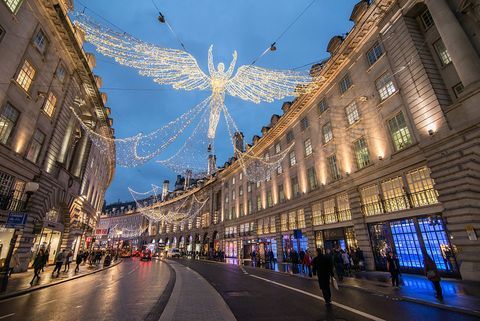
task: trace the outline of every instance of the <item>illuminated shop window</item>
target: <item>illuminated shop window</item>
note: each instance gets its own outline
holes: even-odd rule
[[[406,176],[410,193],[410,199],[413,207],[417,207],[434,204],[438,203],[438,193],[434,187],[434,182],[430,175],[430,170],[427,166],[408,172]]]
[[[360,190],[361,194],[362,202],[362,211],[365,216],[369,216],[383,213],[383,207],[381,201],[379,189],[378,185],[375,184],[370,186],[365,187]]]
[[[394,177],[396,178],[389,179],[382,182],[381,185],[383,193],[385,206],[385,212],[392,212],[406,209],[410,208],[407,200],[403,183],[402,177]]]
[[[317,203],[312,204],[312,222],[314,226],[323,224],[322,210],[322,206],[321,202],[317,202]]]
[[[288,224],[289,230],[293,230],[297,228],[296,219],[296,212],[294,211],[290,211],[288,214]]]
[[[438,269],[452,272],[456,270],[454,254],[454,250],[450,244],[442,219],[434,216],[435,217],[420,218],[418,221],[423,240],[428,254],[435,262]]]
[[[276,223],[275,216],[271,216],[273,217],[270,217],[270,233],[276,233]]]
[[[390,225],[392,235],[395,246],[395,251],[398,257],[401,267],[419,268],[423,268],[423,257],[420,244],[413,219],[406,219],[399,221],[391,222]]]
[[[335,212],[335,200],[336,199],[332,198],[323,202],[323,206],[324,220],[325,224],[334,223],[338,222],[338,220],[337,216]]]
[[[295,212],[297,212],[297,228],[304,228],[306,227],[305,216],[303,208],[301,209],[299,209]]]
[[[282,232],[287,231],[288,231],[288,214],[286,213],[284,213],[280,215],[281,223],[280,228]]]
[[[351,216],[350,205],[348,196],[347,192],[343,194],[339,195],[336,198],[337,202],[338,216],[338,220],[341,221],[346,221],[351,220]]]

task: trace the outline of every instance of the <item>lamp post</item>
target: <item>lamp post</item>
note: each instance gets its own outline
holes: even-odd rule
[[[14,232],[10,241],[9,248],[5,262],[5,269],[4,274],[2,279],[1,292],[5,291],[8,284],[9,273],[10,269],[10,264],[13,253],[18,236],[17,232],[19,228],[15,227]],[[25,203],[23,204],[22,211],[26,211],[28,203],[31,197],[39,188],[39,184],[36,182],[28,182],[25,186],[24,192],[26,196]]]

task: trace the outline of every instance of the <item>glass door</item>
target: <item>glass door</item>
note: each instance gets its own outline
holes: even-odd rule
[[[405,269],[423,269],[423,256],[420,243],[415,226],[415,221],[412,219],[405,219],[403,220],[390,222],[390,226],[395,248],[395,252],[399,259],[401,267]]]

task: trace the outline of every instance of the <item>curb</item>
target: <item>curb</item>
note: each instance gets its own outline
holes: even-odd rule
[[[406,296],[392,295],[387,294],[382,292],[364,288],[357,286],[339,283],[339,287],[344,288],[348,288],[360,290],[366,292],[366,293],[377,294],[390,298],[394,298],[401,301],[405,301],[420,304],[442,309],[455,312],[466,314],[478,317],[480,317],[480,311],[474,310],[470,310],[455,306],[432,302],[410,297]],[[270,273],[277,273],[294,277],[315,281],[315,279],[311,278],[301,275],[297,275],[286,272],[270,270],[271,269],[261,269],[262,271],[266,271]],[[215,261],[202,259],[199,259],[199,261],[203,261],[216,263],[234,265],[226,262]],[[255,270],[255,267],[243,266],[249,269]]]
[[[46,284],[36,286],[26,289],[13,292],[8,294],[2,295],[0,297],[0,302],[6,299],[8,299],[14,297],[21,296],[26,294],[32,292],[46,288],[60,284],[73,280],[94,274],[108,269],[118,265],[119,264],[124,260],[121,259],[107,267],[104,267],[100,269],[95,270],[91,272],[75,276],[65,279],[53,282]]]

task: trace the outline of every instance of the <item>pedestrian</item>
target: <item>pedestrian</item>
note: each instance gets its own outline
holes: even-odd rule
[[[40,271],[42,270],[43,266],[44,259],[45,253],[43,249],[40,249],[35,258],[33,264],[34,271],[34,275],[30,283],[30,284],[32,287],[35,280],[35,279],[39,280],[40,278]]]
[[[294,248],[291,252],[291,259],[293,267],[292,269],[294,274],[297,274],[298,272],[299,259],[299,255],[297,251]]]
[[[18,252],[19,251],[15,250],[11,258],[11,260],[12,264],[9,267],[8,276],[12,276],[11,275],[16,268],[18,270],[20,266],[19,255],[18,257]]]
[[[306,269],[305,270],[305,266],[303,262],[304,260],[305,255],[305,251],[302,249],[300,249],[299,256],[299,258],[301,266],[301,272],[304,273]]]
[[[330,283],[332,280],[334,274],[332,260],[327,256],[323,254],[323,250],[319,247],[317,250],[317,256],[313,259],[312,264],[313,270],[313,274],[317,275],[320,288],[322,291],[323,297],[327,306],[327,307],[331,306],[331,296]]]
[[[79,272],[79,267],[83,260],[84,256],[83,251],[80,251],[77,255],[76,260],[76,264],[75,273]]]
[[[359,270],[364,270],[365,264],[364,256],[363,251],[359,248],[361,247],[357,247],[356,252],[355,251],[359,264]]]
[[[85,265],[89,256],[89,252],[88,251],[85,251],[84,255],[83,253],[83,261],[84,265]]]
[[[305,273],[309,272],[308,273],[308,276],[311,277],[312,277],[312,268],[311,270],[312,259],[310,254],[310,250],[307,249],[307,250],[304,255],[304,257],[302,261],[302,266],[306,267],[305,268]]]
[[[435,297],[440,300],[444,300],[443,299],[442,289],[440,283],[441,279],[436,264],[428,254],[424,254],[424,267],[426,276],[432,283],[435,289],[436,294]]]
[[[47,247],[47,248],[44,252],[42,266],[42,272],[44,272],[44,268],[48,265],[49,253],[49,247]]]
[[[344,266],[342,256],[340,251],[338,248],[334,250],[333,255],[333,262],[339,281],[343,281],[344,271]]]
[[[394,287],[399,287],[399,283],[400,267],[399,260],[396,255],[392,252],[389,252],[389,254],[387,257],[387,270],[390,272],[392,285]]]
[[[55,258],[55,267],[52,273],[52,277],[57,271],[57,277],[59,276],[60,272],[65,260],[66,256],[66,250],[64,249],[60,252],[58,252]]]
[[[64,272],[68,272],[69,270],[70,263],[72,262],[73,258],[73,253],[70,249],[67,254],[64,261],[65,266],[64,267]]]
[[[350,261],[350,257],[347,251],[343,250],[341,250],[341,254],[343,263],[344,269],[346,275],[350,276],[350,265],[351,267]]]

